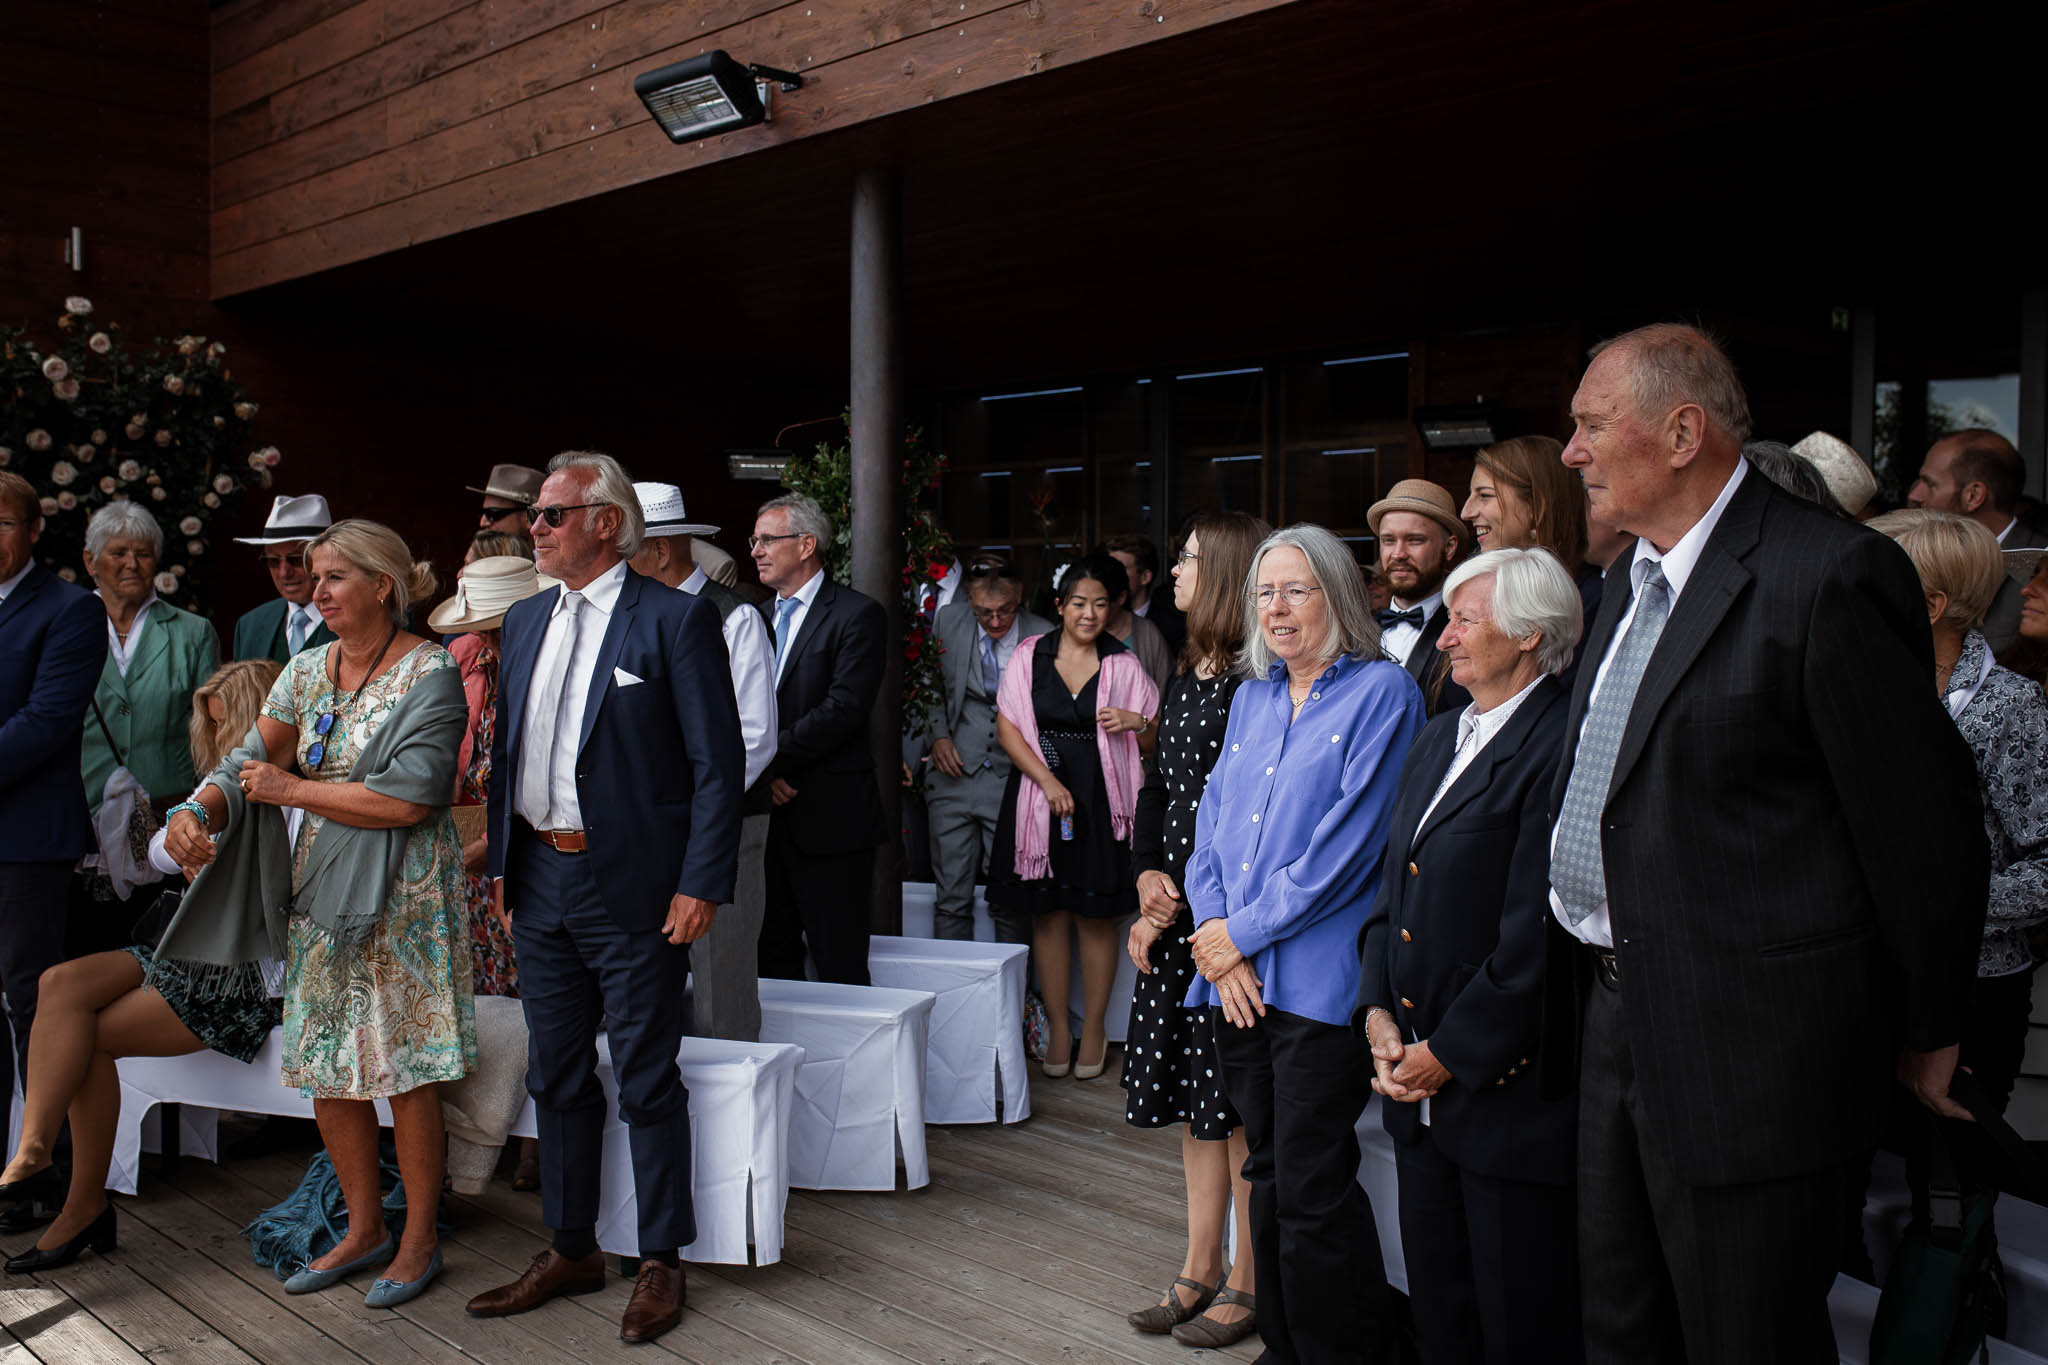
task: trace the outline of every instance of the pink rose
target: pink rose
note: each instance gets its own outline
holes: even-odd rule
[[[68,364],[60,357],[53,356],[44,361],[41,368],[44,377],[54,383],[64,380],[69,374]]]
[[[50,474],[51,482],[61,488],[67,487],[74,482],[77,476],[77,469],[67,461],[59,461],[53,465]]]
[[[187,549],[189,554],[196,557],[204,553],[206,548],[203,541],[196,539],[190,539],[187,544]]]
[[[60,509],[67,511],[75,509],[78,504],[77,496],[68,491],[58,494],[57,502]]]
[[[45,496],[40,499],[39,506],[41,514],[46,517],[56,514],[59,509],[59,502],[55,497]]]
[[[116,471],[122,480],[131,482],[140,479],[143,474],[143,469],[137,460],[127,459],[120,462]]]
[[[251,451],[248,457],[248,465],[252,470],[261,471],[267,467],[267,461],[263,451]]]
[[[265,464],[273,468],[279,465],[281,461],[281,453],[276,446],[267,446],[261,453]]]
[[[111,476],[102,476],[98,483],[99,488],[103,494],[112,494],[117,487],[116,480]]]
[[[153,500],[161,502],[167,499],[167,490],[160,486],[151,489],[151,496]]]
[[[139,423],[130,423],[124,429],[124,435],[131,441],[143,439],[145,433],[145,427]]]
[[[91,442],[96,445],[103,445],[107,443],[108,437],[108,433],[103,429],[95,429],[91,434]]]
[[[209,490],[202,497],[202,504],[210,509],[217,509],[222,504],[219,495]]]
[[[26,435],[25,440],[29,448],[39,452],[48,450],[51,446],[52,440],[48,432],[40,428],[29,431]]]
[[[53,384],[53,392],[58,399],[65,401],[73,401],[79,396],[80,388],[79,382],[73,378],[65,378]]]
[[[154,434],[153,438],[158,447],[168,448],[172,443],[172,436],[168,429],[159,428]]]
[[[220,473],[215,476],[212,482],[213,489],[217,494],[226,495],[235,488],[235,480],[232,476],[225,473]]]
[[[161,386],[168,392],[174,395],[182,394],[186,387],[184,379],[178,374],[165,375]]]
[[[179,524],[180,533],[190,536],[196,536],[203,528],[203,524],[197,516],[188,515],[182,519]]]
[[[105,355],[111,350],[111,338],[104,332],[95,332],[89,338],[87,343],[89,348],[96,354]]]

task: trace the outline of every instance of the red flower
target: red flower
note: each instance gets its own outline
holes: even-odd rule
[[[930,580],[936,583],[942,581],[950,570],[950,561],[943,561],[937,558],[932,558],[929,562],[928,569]]]

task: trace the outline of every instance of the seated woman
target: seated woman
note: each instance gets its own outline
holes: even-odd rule
[[[998,695],[998,738],[1013,765],[991,854],[987,896],[991,905],[1034,915],[1034,958],[1047,1007],[1049,1039],[1043,1070],[1048,1077],[1093,1078],[1105,1068],[1107,1001],[1115,976],[1119,921],[1138,908],[1129,859],[1143,751],[1149,752],[1158,693],[1135,656],[1105,633],[1114,604],[1126,591],[1125,573],[1113,556],[1090,554],[1071,567],[1060,584],[1059,629],[1021,642],[1005,670]],[[1068,1008],[1071,975],[1070,928],[1079,934],[1084,1000],[1081,1052],[1076,1056]]]
[[[104,1193],[120,1101],[115,1061],[126,1056],[175,1056],[211,1048],[246,1063],[254,1059],[280,1018],[278,1002],[262,987],[256,963],[247,965],[236,988],[195,999],[187,994],[185,974],[168,962],[149,985],[143,981],[154,957],[151,948],[139,946],[80,957],[44,972],[29,1050],[30,1063],[20,1138],[13,1158],[0,1176],[1,1231],[18,1232],[56,1217],[35,1247],[6,1261],[9,1274],[46,1270],[68,1264],[87,1246],[103,1253],[115,1247],[114,1212]],[[191,695],[190,760],[197,771],[208,772],[248,733],[281,666],[267,660],[232,662],[220,668]],[[68,1112],[71,1124],[72,1164],[68,1192],[51,1162],[52,1145]],[[156,869],[174,877],[180,867],[165,854],[160,830],[149,849]]]
[[[1384,1127],[1394,1140],[1400,1226],[1421,1362],[1538,1360],[1558,1365],[1581,1359],[1574,1175],[1577,1097],[1567,1084],[1548,1097],[1537,1073],[1546,961],[1550,792],[1562,749],[1569,699],[1556,678],[1570,663],[1582,628],[1579,591],[1562,564],[1544,549],[1491,550],[1455,568],[1444,585],[1449,620],[1437,643],[1473,703],[1434,718],[1410,751],[1394,806],[1379,893],[1366,922],[1355,1024],[1371,1039]]]

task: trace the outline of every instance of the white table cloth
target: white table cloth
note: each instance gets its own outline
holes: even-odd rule
[[[747,1264],[750,1238],[758,1265],[779,1261],[788,1184],[786,1150],[792,1096],[803,1053],[797,1047],[684,1038],[678,1061],[690,1096],[693,1192],[699,1237],[682,1255],[693,1261]],[[311,1117],[313,1101],[279,1084],[282,1036],[275,1029],[263,1052],[248,1066],[211,1051],[174,1058],[129,1058],[119,1063],[123,1105],[107,1187],[134,1194],[146,1127],[154,1130],[160,1103],[182,1104],[181,1151],[216,1160],[215,1110]],[[598,1073],[607,1101],[598,1243],[607,1252],[636,1256],[639,1250],[628,1134],[617,1113],[616,1088],[604,1039],[598,1039]],[[511,1131],[518,1136],[536,1136],[535,1116],[530,1099]],[[377,1104],[381,1124],[391,1123],[388,1104]]]
[[[937,998],[931,1015],[926,1062],[924,1116],[926,1123],[985,1123],[998,1121],[997,1090],[1002,1089],[1001,1121],[1015,1123],[1031,1112],[1021,1020],[1028,950],[1025,946],[875,935],[870,938],[870,977],[874,986],[932,992]]]
[[[1105,1018],[1106,1036],[1111,1042],[1126,1042],[1137,971],[1120,945],[1136,915],[1119,922],[1119,950],[1116,956],[1116,970]],[[935,886],[927,882],[904,882],[902,930],[907,937],[933,938]],[[1084,1011],[1084,988],[1076,956],[1072,970],[1069,1005],[1071,1027],[1078,1038]],[[981,886],[976,887],[974,909],[975,942],[993,943],[994,931]],[[1037,988],[1035,978],[1029,985]]]
[[[930,1022],[936,998],[931,992],[764,978],[760,983],[763,1040],[792,1044],[804,1050],[789,1122],[788,1184],[805,1189],[895,1190],[896,1157],[900,1145],[908,1189],[929,1184],[924,1132],[924,1081]]]

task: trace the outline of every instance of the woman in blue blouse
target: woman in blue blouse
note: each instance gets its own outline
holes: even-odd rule
[[[1370,1095],[1371,1058],[1348,1025],[1360,975],[1357,940],[1379,884],[1380,864],[1403,761],[1424,720],[1421,694],[1405,669],[1383,658],[1362,574],[1343,543],[1319,526],[1297,525],[1268,536],[1255,554],[1247,581],[1246,681],[1234,697],[1222,752],[1202,797],[1184,890],[1197,928],[1190,942],[1200,974],[1185,1003],[1219,1010],[1216,1034],[1226,1092],[1244,1124],[1260,1332],[1274,1361],[1331,1362],[1376,1359],[1387,1332],[1388,1299],[1376,1225],[1357,1173],[1356,1123]]]

